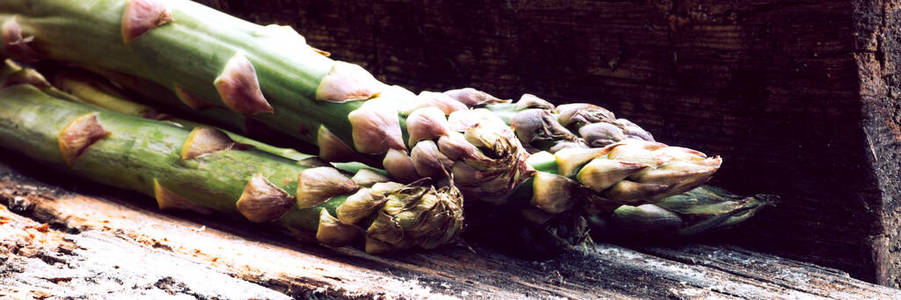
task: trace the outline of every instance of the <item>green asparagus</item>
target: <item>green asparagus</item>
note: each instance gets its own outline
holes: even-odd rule
[[[591,220],[605,220],[622,203],[609,200],[585,193],[567,180],[559,181],[560,177],[551,175],[560,173],[559,167],[568,165],[545,153],[538,153],[529,161],[532,166],[547,172],[540,172],[518,188],[511,198],[530,199],[533,204],[543,209],[526,208],[523,214],[533,223],[545,225],[531,229],[541,231],[553,231],[549,233],[536,232],[543,237],[529,239],[550,240],[552,244],[564,245],[578,244],[586,235],[587,225],[580,222],[579,217],[569,213],[561,215],[559,212],[565,211],[567,207],[554,207],[561,204],[580,205],[578,199],[589,199],[596,200],[586,204]],[[125,87],[150,99],[176,109],[192,112],[165,89],[156,84],[114,72],[102,71],[105,76]],[[239,115],[224,109],[210,108],[195,113],[217,121],[229,127],[244,130],[252,135],[252,127],[247,126]],[[504,220],[506,223],[515,221],[501,216],[494,215],[469,218],[472,223],[479,224],[486,218]],[[585,168],[582,178],[594,173],[605,173],[592,168]],[[732,214],[744,209],[743,205],[732,211],[722,212],[717,215]],[[661,200],[647,199],[638,199],[636,205],[646,202],[653,203]],[[560,184],[570,187],[565,189],[541,188]],[[705,181],[709,177],[700,176],[692,185]],[[74,82],[86,80],[83,76],[79,78],[69,78],[66,80]],[[606,232],[610,225],[603,229],[595,225],[595,232]],[[542,202],[541,199],[553,199],[557,201]],[[487,94],[470,89],[469,90],[483,95]],[[555,239],[562,239],[561,243],[554,243]],[[686,219],[685,227],[692,224]],[[492,101],[496,106],[501,101]],[[548,181],[557,183],[548,185]],[[721,196],[716,199],[728,199]],[[690,218],[693,222],[699,218]],[[497,226],[492,221],[490,226]],[[582,149],[586,151],[595,151],[590,149]],[[587,145],[578,148],[587,148]]]
[[[0,2],[0,20],[4,25],[4,54],[23,58],[22,51],[34,56],[107,68],[150,79],[176,93],[183,102],[194,108],[219,106],[260,121],[273,129],[318,145],[321,157],[334,161],[359,160],[381,164],[397,179],[412,181],[426,176],[440,178],[451,172],[469,179],[457,182],[463,192],[481,199],[500,200],[531,173],[524,163],[527,155],[512,132],[501,122],[481,122],[453,127],[446,126],[460,105],[454,101],[425,94],[417,96],[402,88],[383,84],[359,66],[329,59],[308,45],[301,36],[286,26],[258,26],[188,1],[125,0],[113,1],[32,1],[16,0]],[[440,121],[443,127],[430,126],[423,121]]]
[[[485,109],[468,109],[467,104],[444,93],[423,92],[417,95],[400,87],[383,84],[358,66],[329,59],[307,45],[300,35],[285,26],[258,26],[188,1],[114,0],[68,1],[50,0],[33,3],[22,0],[12,0],[0,5],[0,19],[20,29],[13,35],[29,40],[23,44],[42,58],[72,62],[94,68],[108,69],[151,80],[173,92],[188,106],[205,111],[204,107],[217,106],[262,122],[272,128],[318,145],[321,157],[333,161],[348,159],[368,161],[362,154],[378,157],[381,164],[396,180],[408,180],[452,174],[455,181],[467,195],[494,203],[504,203],[520,182],[532,178],[532,185],[542,190],[531,194],[539,197],[574,193],[579,184],[593,188],[597,196],[613,202],[655,201],[685,191],[714,172],[720,164],[720,158],[708,158],[695,151],[653,143],[633,143],[626,141],[605,151],[571,151],[557,154],[557,166],[541,169],[547,174],[531,178],[532,170],[523,162],[527,156],[511,129],[496,115]],[[546,213],[558,213],[574,206],[570,197],[532,198],[533,204]]]
[[[420,181],[407,185],[377,180],[359,173],[351,179],[332,167],[300,165],[294,161],[245,147],[217,129],[202,126],[187,130],[175,124],[123,115],[52,97],[26,83],[0,88],[0,138],[4,141],[3,146],[41,162],[94,181],[142,193],[154,197],[161,209],[185,209],[203,213],[219,212],[243,217],[253,222],[275,223],[293,233],[310,233],[322,244],[340,246],[365,241],[366,252],[377,253],[408,249],[430,249],[453,242],[462,228],[462,195],[451,186],[437,189]]]
[[[256,26],[191,2],[141,0],[39,1],[13,0],[0,4],[0,20],[4,25],[4,54],[27,59],[40,58],[74,63],[93,69],[104,69],[155,82],[185,106],[207,116],[240,115],[224,118],[247,125],[258,123],[319,146],[321,156],[329,161],[357,160],[384,167],[393,178],[406,182],[423,177],[451,177],[468,196],[500,205],[519,198],[528,200],[523,214],[531,219],[544,222],[584,206],[583,200],[596,207],[615,207],[659,202],[668,196],[679,194],[705,182],[719,167],[722,159],[691,150],[638,139],[624,139],[605,148],[559,147],[554,140],[540,148],[568,148],[548,155],[536,155],[529,160],[518,138],[539,144],[545,137],[528,137],[529,128],[524,124],[512,131],[498,115],[516,107],[466,89],[441,93],[423,92],[417,95],[403,88],[380,83],[359,66],[329,59],[310,46],[292,29],[282,26]],[[591,118],[591,109],[572,107],[570,119]],[[629,123],[612,122],[622,133],[642,137]],[[574,140],[572,135],[552,138]]]

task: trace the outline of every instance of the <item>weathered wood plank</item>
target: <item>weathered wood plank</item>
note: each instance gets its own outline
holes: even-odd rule
[[[847,273],[730,247],[696,246],[681,248],[647,248],[645,253],[607,244],[567,252],[555,259],[536,261],[511,258],[478,244],[424,253],[401,254],[391,257],[372,256],[351,248],[335,249],[300,243],[281,234],[270,227],[253,225],[244,221],[158,212],[152,205],[152,199],[55,174],[13,154],[0,151],[0,203],[11,208],[0,210],[0,247],[0,269],[23,272],[2,272],[0,293],[45,293],[58,296],[90,297],[109,292],[110,297],[150,296],[169,294],[241,299],[257,295],[262,298],[327,296],[337,298],[540,298],[717,298],[721,299],[742,298],[771,299],[816,298],[851,299],[901,298],[901,291],[873,285],[849,278]],[[39,227],[42,222],[50,225],[45,233],[26,228]],[[771,271],[779,271],[783,276],[773,280]],[[239,291],[217,287],[226,285]]]
[[[866,280],[901,286],[901,226],[898,222],[901,193],[901,78],[898,67],[901,62],[901,9],[897,0],[840,0],[806,1],[753,0],[619,1],[568,0],[546,1],[294,1],[202,0],[210,5],[256,22],[294,25],[313,46],[330,51],[337,58],[362,64],[380,78],[415,89],[439,90],[471,86],[511,99],[527,91],[557,102],[588,101],[600,104],[648,129],[662,142],[689,146],[725,157],[725,165],[714,179],[715,183],[743,193],[767,192],[782,195],[782,204],[757,216],[733,242],[757,249],[840,268]]]
[[[817,296],[840,299],[847,299],[859,297],[859,290],[877,293],[885,288],[852,279],[844,272],[808,263],[789,260],[777,256],[751,251],[733,246],[713,247],[706,245],[687,245],[678,247],[644,247],[639,249],[640,252],[690,265],[696,265],[723,271],[744,278],[756,278],[768,284],[778,286],[787,287]],[[891,295],[885,293],[886,298]]]
[[[90,231],[74,234],[47,228],[31,219],[13,213],[0,204],[0,277],[0,299],[41,299],[51,296],[62,296],[86,299],[113,298],[163,298],[177,295],[201,298],[288,299],[287,295],[211,270],[208,265],[163,250],[159,250],[99,231]]]
[[[889,0],[854,1],[854,15],[857,31],[854,49],[854,57],[857,62],[860,81],[860,97],[866,118],[862,122],[872,168],[877,171],[875,175],[882,193],[880,212],[882,219],[882,234],[872,237],[874,255],[878,261],[877,276],[881,283],[896,287],[901,287],[901,220],[901,2]]]

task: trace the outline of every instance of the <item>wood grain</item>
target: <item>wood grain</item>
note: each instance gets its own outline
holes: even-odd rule
[[[665,143],[688,146],[725,157],[725,163],[713,182],[742,193],[772,192],[783,197],[782,205],[761,214],[731,240],[748,247],[843,269],[860,278],[894,286],[901,286],[901,225],[898,220],[901,187],[901,119],[899,63],[901,20],[898,1],[878,0],[855,1],[703,0],[592,1],[588,0],[523,1],[289,1],[205,0],[207,4],[255,22],[293,25],[314,46],[331,52],[335,58],[360,63],[381,79],[417,90],[440,90],[470,86],[510,99],[529,91],[554,102],[588,101],[599,104],[643,126]]]

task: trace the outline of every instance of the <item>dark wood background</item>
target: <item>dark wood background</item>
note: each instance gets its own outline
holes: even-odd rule
[[[661,141],[725,156],[725,164],[712,183],[745,193],[769,192],[781,195],[784,201],[739,229],[728,232],[727,239],[744,246],[840,268],[859,278],[893,286],[899,286],[899,225],[901,125],[901,72],[901,4],[890,0],[854,1],[713,1],[691,0],[619,1],[575,0],[535,1],[442,0],[432,1],[295,1],[205,0],[208,5],[256,22],[294,25],[312,46],[332,52],[334,58],[359,63],[381,79],[416,90],[440,90],[471,86],[501,97],[516,98],[527,91],[554,102],[593,102],[643,126]]]

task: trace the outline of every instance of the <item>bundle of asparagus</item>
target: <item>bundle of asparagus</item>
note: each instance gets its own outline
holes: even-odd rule
[[[467,116],[454,114],[462,105],[427,93],[417,96],[402,88],[383,84],[359,66],[332,60],[306,44],[303,38],[289,27],[254,25],[188,1],[46,1],[34,2],[17,0],[0,3],[0,20],[4,25],[5,53],[14,57],[29,55],[99,66],[148,78],[171,89],[188,105],[197,109],[217,105],[257,120],[289,135],[318,144],[321,158],[336,161],[360,160],[385,167],[395,178],[409,182],[424,177],[440,178],[451,172],[461,178],[474,178],[456,182],[465,193],[483,199],[502,199],[530,173],[524,162],[527,155],[511,131],[501,122],[460,123]]]
[[[155,100],[174,99],[177,104],[249,132],[261,124],[319,146],[321,156],[333,162],[352,159],[384,166],[393,178],[406,182],[425,176],[444,177],[450,174],[470,198],[510,204],[510,199],[527,199],[526,204],[516,203],[526,218],[540,224],[568,224],[561,227],[545,226],[548,230],[567,229],[572,243],[584,236],[579,214],[588,213],[595,224],[614,216],[623,220],[608,224],[629,224],[628,220],[648,220],[661,216],[646,213],[678,199],[695,208],[692,215],[676,209],[685,229],[701,223],[706,229],[731,222],[686,222],[751,216],[764,202],[744,201],[739,205],[718,205],[740,203],[718,191],[695,194],[712,202],[690,200],[698,197],[670,197],[690,190],[710,178],[722,161],[695,151],[656,143],[645,130],[598,107],[580,104],[556,106],[529,95],[514,104],[471,89],[416,95],[400,87],[383,84],[357,66],[328,59],[289,28],[278,26],[256,26],[193,3],[173,1],[82,1],[77,4],[60,0],[33,2],[14,0],[0,4],[4,43],[2,53],[30,60],[47,59],[73,62],[118,78],[119,84],[144,86],[135,90],[148,94]],[[533,151],[548,150],[555,154],[539,153],[526,163],[520,140]],[[148,79],[163,89],[146,88]],[[514,125],[515,134],[504,122]]]
[[[54,85],[47,81],[42,74],[7,59],[5,68],[0,68],[6,79],[5,83],[26,83],[40,88],[47,93],[72,101],[89,103],[98,107],[129,115],[167,121],[188,129],[205,126],[194,121],[177,118],[151,107],[130,100],[102,78],[84,71],[47,64],[42,65],[42,69],[53,78]],[[533,252],[542,255],[550,254],[580,242],[586,238],[586,224],[581,216],[569,214],[555,217],[550,221],[539,224],[528,222],[521,218],[511,217],[502,210],[488,210],[470,207],[469,211],[471,216],[474,210],[483,214],[477,220],[491,219],[491,224],[482,223],[473,227],[484,229],[475,231],[484,232],[488,235],[497,236],[506,241],[517,243],[526,243]],[[261,143],[227,131],[222,131],[236,142],[267,153],[294,160],[304,165],[319,165],[324,164],[312,155],[300,153],[292,149],[281,148]],[[357,162],[332,163],[334,167],[349,173],[357,173],[354,179],[374,181],[379,180],[388,180],[383,175],[385,171],[373,169]],[[529,236],[521,236],[525,232]]]
[[[596,237],[610,238],[644,236],[655,233],[654,240],[688,235],[738,223],[746,219],[767,203],[766,198],[758,197],[741,198],[719,189],[708,187],[701,187],[682,194],[666,198],[656,205],[647,204],[636,207],[624,205],[609,214],[594,214],[591,219]],[[29,83],[42,88],[49,93],[86,102],[115,111],[136,116],[174,121],[190,129],[200,125],[189,120],[176,119],[153,108],[129,101],[112,86],[94,75],[69,69],[50,68],[54,83],[67,93],[62,92],[54,88],[35,70],[18,66],[7,61],[8,66],[4,71],[15,70],[6,82]],[[557,233],[536,236],[527,226],[502,217],[494,219],[492,232],[486,235],[517,235],[503,239],[510,245],[528,246],[531,253],[524,253],[519,249],[517,254],[524,254],[552,252],[561,246],[574,244],[575,240],[558,241],[559,237],[578,235],[579,233]],[[230,137],[241,143],[253,145],[256,149],[295,160],[311,160],[312,156],[288,149],[274,147],[254,141],[226,131]],[[548,230],[584,230],[585,225],[573,224],[559,224],[564,218],[557,218],[555,226],[544,226]],[[359,169],[359,165],[338,163],[337,168],[355,172]],[[142,91],[159,89],[158,86],[144,84]],[[238,120],[225,113],[220,114],[221,120]],[[530,236],[524,236],[516,233],[525,230]],[[130,80],[132,86],[137,82]]]
[[[532,248],[549,248],[539,252],[552,252],[553,248],[579,243],[585,237],[588,224],[578,215],[581,211],[562,214],[550,214],[540,210],[528,209],[522,213],[530,220],[525,225],[513,218],[499,214],[483,215],[487,212],[482,207],[469,210],[475,224],[490,228],[492,232],[483,232],[484,235],[493,234],[502,235],[525,230],[528,236],[518,237],[514,242],[527,244]],[[726,215],[733,216],[751,211],[750,215],[765,203],[754,197],[742,198],[731,198],[715,194],[701,194],[699,201],[697,197],[681,198],[676,197],[666,198],[670,202],[680,198],[693,203],[684,203],[692,208],[693,215],[689,217],[681,216],[685,222],[684,227],[689,228],[696,224],[704,224],[704,229],[713,229],[728,224],[713,222],[700,222],[706,218],[710,220],[726,220]],[[603,233],[606,238],[612,232],[627,234],[637,228],[654,228],[650,226],[639,227],[625,226],[631,222],[647,222],[660,219],[649,215],[629,214],[611,214],[618,204],[604,200],[601,206],[607,208],[606,212],[599,212],[596,205],[589,204],[587,210],[591,215],[587,220],[594,224],[607,220],[603,227],[595,226],[595,232]],[[105,76],[137,93],[173,108],[186,108],[170,93],[158,85],[129,76],[106,71]],[[55,82],[62,86],[95,86],[95,91],[82,88],[69,91],[85,98],[104,98],[90,95],[101,94],[111,88],[89,74],[82,73],[75,76],[70,70],[54,75]],[[219,109],[207,109],[198,114],[239,130],[253,130],[235,113]],[[550,157],[545,153],[540,153],[530,161],[530,164],[545,172],[540,172],[536,177],[558,172],[556,157]],[[542,199],[534,195],[536,182],[530,179],[513,193],[510,198]],[[560,202],[578,203],[574,198],[585,198],[603,200],[584,193],[572,193]],[[661,229],[671,229],[672,217],[667,224],[661,224]],[[494,108],[502,107],[503,103],[495,101]],[[504,111],[500,109],[498,115],[503,115]],[[539,158],[548,158],[543,163]],[[657,230],[662,234],[668,230]],[[487,95],[481,92],[469,89],[480,94]],[[552,198],[557,195],[551,195],[546,198]],[[533,223],[541,226],[534,227]]]
[[[351,158],[367,161],[375,154],[394,179],[403,180],[452,174],[463,191],[472,198],[497,203],[508,203],[510,193],[526,178],[527,198],[540,214],[558,214],[580,206],[581,185],[590,187],[593,195],[613,203],[631,203],[658,200],[687,190],[708,178],[719,166],[720,158],[706,158],[684,148],[668,147],[662,144],[626,141],[602,151],[590,150],[557,152],[553,160],[538,160],[540,174],[530,177],[532,170],[523,162],[527,155],[509,127],[491,111],[467,107],[497,101],[467,90],[450,93],[423,93],[416,95],[402,88],[381,83],[357,66],[329,59],[305,43],[302,37],[286,27],[254,25],[187,1],[71,1],[51,0],[35,3],[13,0],[0,4],[0,19],[11,28],[5,53],[19,55],[12,49],[27,48],[31,56],[72,62],[91,67],[108,69],[151,80],[174,93],[187,106],[204,112],[214,105],[259,121],[272,128],[318,145],[323,158],[334,161]]]
[[[749,218],[762,208],[774,202],[774,197],[770,195],[757,195],[749,197],[741,197],[715,187],[703,186],[678,195],[671,196],[652,204],[611,206],[608,202],[600,206],[588,202],[586,210],[589,214],[588,221],[596,238],[645,237],[652,234],[654,239],[681,237],[734,225]],[[561,132],[568,133],[566,128],[575,125],[586,127],[592,124],[605,121],[612,124],[632,124],[622,130],[605,130],[611,133],[607,144],[622,141],[626,135],[619,132],[631,132],[628,136],[652,141],[649,133],[628,121],[614,118],[612,113],[600,107],[582,103],[564,105],[562,111],[567,111],[566,106],[584,108],[571,114],[558,113],[551,104],[532,95],[526,95],[517,104],[497,100],[488,105],[492,111],[508,121],[519,119],[528,120],[516,114],[534,115],[536,109],[520,104],[526,101],[534,103],[543,102],[541,114],[555,117],[551,120],[580,119],[569,123],[568,127],[544,121],[543,126],[558,126],[562,128]],[[117,98],[121,102],[129,102],[111,86],[95,75],[67,70],[57,73],[54,80],[60,87],[84,99],[96,99],[93,103],[112,108],[129,106],[109,101]],[[543,227],[554,232],[549,236],[538,236],[518,237],[515,242],[528,244],[532,247],[544,247],[551,248],[574,244],[584,236],[587,224],[578,224],[579,220],[572,218],[540,219],[548,215],[532,212],[527,216],[540,218],[535,222],[542,224],[553,222],[552,226]],[[119,74],[106,72],[106,76],[136,91],[172,107],[180,107],[180,102],[157,85]],[[233,112],[211,109],[202,114],[230,127],[247,130]],[[503,216],[492,216],[491,226],[499,235],[529,229],[516,227],[524,225]],[[539,139],[546,145],[563,145],[569,147],[588,148],[589,144],[598,145],[597,141],[591,143],[569,134],[563,134],[571,138],[556,138],[550,137]],[[543,147],[534,139],[523,139],[522,131],[516,130],[524,144],[536,152]],[[153,109],[143,105],[141,109],[127,109],[135,114]],[[602,112],[606,119],[593,118],[589,113]],[[472,89],[466,89],[470,94],[491,95]],[[288,149],[280,149],[278,153],[295,152],[292,156],[303,155]],[[445,92],[450,95],[459,95],[460,90]],[[554,243],[560,236],[569,240]],[[532,131],[542,135],[543,129]],[[524,126],[512,125],[519,130]],[[571,117],[558,118],[567,115]]]
[[[187,209],[201,213],[221,212],[240,215],[253,222],[275,222],[293,233],[314,232],[316,240],[326,245],[341,246],[364,240],[366,252],[376,253],[415,248],[430,249],[455,241],[462,228],[462,196],[451,186],[437,189],[421,181],[406,185],[390,182],[385,177],[364,168],[350,177],[320,161],[309,159],[298,162],[257,150],[233,140],[226,134],[214,128],[202,126],[187,130],[179,123],[148,120],[107,111],[49,96],[32,85],[22,84],[0,88],[0,137],[5,141],[4,146],[47,164],[59,167],[84,178],[153,196],[161,208]]]

